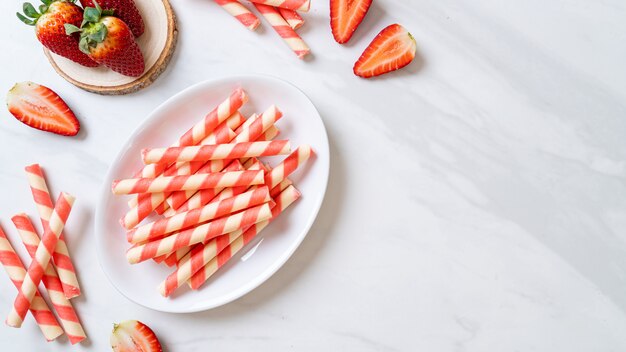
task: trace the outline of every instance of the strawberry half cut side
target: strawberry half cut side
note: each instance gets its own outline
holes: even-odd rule
[[[357,28],[363,20],[370,7],[372,0],[331,0],[330,3],[331,30],[336,41],[341,44],[348,42]]]
[[[111,347],[114,352],[162,352],[162,347],[155,334],[148,326],[136,320],[127,320],[115,325],[110,339]]]
[[[31,127],[41,130],[61,135],[70,136],[76,135],[80,129],[80,125],[75,115],[64,101],[52,90],[44,86],[31,82],[22,82],[14,85],[7,95],[7,106],[10,113],[23,123]]]
[[[415,39],[405,28],[398,24],[392,24],[381,31],[368,46],[355,64],[353,70],[356,75],[362,77],[367,78],[376,76],[393,71],[397,70],[409,64],[415,57],[417,47]]]

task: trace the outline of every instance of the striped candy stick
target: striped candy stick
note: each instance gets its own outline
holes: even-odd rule
[[[234,137],[230,137],[232,131],[240,126],[246,119],[237,111],[221,124],[202,141],[201,143],[211,144],[208,142],[213,142],[212,144],[225,143],[229,142]],[[181,174],[185,169],[178,170],[182,166],[177,164],[175,168],[168,167],[163,173],[170,176],[176,174]],[[133,196],[128,202],[129,209],[137,205],[138,201],[137,200],[138,196]],[[134,175],[134,178],[149,177],[156,177],[157,176],[144,175],[140,172]],[[189,163],[185,163],[185,167],[191,168]],[[224,138],[227,134],[229,138]],[[192,173],[190,170],[188,174]],[[176,171],[175,173],[171,171]]]
[[[310,0],[249,0],[256,5],[260,4],[266,6],[282,8],[302,12],[308,12],[310,9]]]
[[[184,176],[162,176],[152,179],[140,178],[142,179],[127,179],[114,181],[112,188],[112,192],[118,195],[122,194],[143,193],[160,193],[183,190],[188,190],[212,188],[218,188],[238,186],[262,184],[264,176],[262,171],[232,171],[230,172],[224,172],[205,174],[199,174]]]
[[[310,49],[298,34],[294,30],[275,8],[275,7],[258,3],[254,3],[254,5],[267,21],[274,29],[277,33],[294,52],[302,60],[306,55],[310,53]]]
[[[32,195],[38,211],[44,231],[48,224],[54,206],[48,189],[43,171],[38,164],[33,164],[25,168]],[[52,255],[52,259],[58,270],[59,277],[61,280],[65,296],[69,299],[80,295],[80,289],[75,268],[71,260],[63,232],[61,235]]]
[[[234,187],[221,189],[201,190],[202,196],[209,200],[206,205],[228,198],[233,197],[246,191],[247,187],[243,186],[241,187]],[[181,258],[189,252],[190,248],[187,247],[181,248],[166,256],[164,260],[169,267],[176,265]],[[258,162],[247,165],[246,170],[262,170],[262,163]],[[204,191],[212,191],[209,193]],[[192,209],[198,209],[199,207]],[[257,158],[250,158],[253,159]]]
[[[270,131],[275,123],[282,117],[282,112],[273,104],[260,115],[253,115],[236,130],[237,135],[233,141],[235,143],[250,142],[255,140],[264,135],[264,133]],[[168,197],[168,201],[172,208],[172,212],[178,209],[197,192],[193,191],[189,191],[187,192],[175,192]]]
[[[153,240],[164,235],[183,229],[198,225],[211,220],[254,206],[271,201],[268,187],[261,187],[256,189],[228,198],[188,212],[179,213],[171,217],[160,219],[156,221],[139,227],[128,232],[127,237],[128,242],[133,243],[140,243],[146,241]]]
[[[54,315],[37,289],[30,308],[30,311],[35,319],[44,336],[47,341],[51,341],[63,334],[63,330],[57,321]],[[10,279],[18,291],[26,274],[26,269],[8,239],[1,227],[0,230],[0,261]]]
[[[189,280],[192,289],[197,289],[221,267],[227,263],[232,257],[246,245],[261,231],[272,221],[290,205],[298,199],[301,195],[299,191],[294,186],[288,186],[276,199],[276,205],[272,210],[272,218],[265,221],[257,223],[249,228],[240,236],[226,247],[215,257],[211,259],[199,270],[194,273]],[[189,262],[194,260],[190,258]],[[180,268],[185,264],[181,264]],[[193,264],[186,264],[188,266]],[[168,290],[164,290],[166,293]]]
[[[248,97],[243,89],[239,88],[231,93],[229,97],[210,112],[199,122],[181,136],[172,146],[183,146],[196,145],[205,138],[220,124],[241,108],[248,101]],[[125,228],[130,229],[138,224],[163,203],[165,196],[151,195],[145,195],[138,200],[138,204],[127,212],[120,222]],[[156,177],[162,173],[168,166],[163,164],[151,164],[143,167],[135,176],[145,178]]]
[[[281,183],[288,176],[292,173],[310,157],[313,152],[310,146],[306,145],[301,145],[278,165],[271,170],[265,177],[265,184],[271,189]]]
[[[127,258],[129,263],[134,264],[162,255],[170,253],[180,248],[188,247],[194,244],[206,241],[223,234],[228,233],[255,223],[269,219],[273,203],[267,203],[245,210],[241,212],[217,219],[202,225],[175,233],[167,237],[132,247],[127,251]]]
[[[84,331],[77,315],[71,303],[64,294],[62,284],[53,265],[49,264],[45,269],[42,281],[48,292],[51,301],[56,311],[62,325],[71,343],[75,344],[85,339],[86,335]],[[27,215],[20,214],[11,218],[29,255],[34,258],[38,246],[40,241],[35,229]]]
[[[223,159],[236,159],[248,157],[270,156],[286,154],[290,153],[290,142],[287,140],[274,140],[272,141],[236,143],[213,145],[182,147],[144,149],[142,152],[144,162],[149,163],[173,162],[182,161],[203,161]]]
[[[238,238],[244,234],[249,237],[252,232],[256,233],[266,226],[262,223],[269,223],[274,219],[291,204],[300,197],[299,192],[292,186],[280,194],[276,201],[276,205],[272,210],[272,219],[253,225],[250,228],[238,230],[227,235],[221,236],[210,241],[205,246],[196,247],[180,261],[177,270],[168,276],[159,286],[159,291],[163,296],[167,297],[177,288],[186,282],[206,265],[219,253],[226,248]]]
[[[37,290],[37,287],[43,277],[44,271],[50,262],[51,257],[61,232],[68,217],[74,201],[74,197],[62,192],[57,200],[48,225],[39,246],[37,248],[35,256],[28,269],[22,285],[15,300],[6,322],[10,327],[21,327],[22,323]]]
[[[208,243],[200,243],[188,248],[182,248],[171,254],[165,259],[165,263],[170,267],[178,264],[183,257],[192,250],[204,247]],[[289,186],[292,185],[292,181],[286,178],[281,183],[270,190],[271,199],[276,199],[280,194],[284,190]],[[239,187],[233,188],[226,188],[216,196],[211,202],[215,202],[238,193],[245,191]],[[246,164],[250,170],[260,168],[267,172],[270,170],[268,167],[264,166],[255,158],[251,158]],[[255,187],[254,185],[251,189]]]
[[[289,24],[289,26],[295,30],[299,28],[304,24],[304,20],[296,11],[283,8],[276,8],[285,21]]]
[[[223,8],[227,12],[238,20],[242,24],[249,29],[253,31],[259,26],[260,20],[242,4],[236,0],[215,0],[215,2]]]

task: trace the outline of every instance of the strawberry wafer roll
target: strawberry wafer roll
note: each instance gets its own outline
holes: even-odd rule
[[[207,198],[210,197],[212,198],[209,204],[217,202],[235,196],[244,192],[248,189],[253,191],[257,186],[253,186],[249,188],[244,186],[242,187],[231,187],[220,190],[214,190],[217,194],[206,195]],[[175,265],[188,253],[196,247],[202,247],[207,243],[200,243],[188,248],[182,248],[178,250],[166,257],[165,262],[170,267]],[[262,170],[268,173],[269,169],[265,166],[256,158],[250,158],[246,163],[246,169],[251,170]],[[275,198],[283,189],[276,191],[276,188],[270,191],[270,195],[274,191],[276,195],[271,198]],[[208,191],[206,190],[201,190],[201,192]]]
[[[154,163],[184,161],[204,161],[220,159],[237,159],[247,157],[272,156],[286,154],[290,153],[290,142],[287,140],[276,140],[272,141],[235,143],[226,144],[186,147],[164,148],[146,149],[142,152],[145,163]]]
[[[49,264],[45,269],[42,281],[48,292],[51,301],[59,317],[61,324],[66,332],[71,343],[75,344],[85,339],[86,335],[75,311],[70,301],[65,296],[63,291],[62,284],[53,265]],[[31,258],[34,258],[40,240],[29,218],[24,214],[20,214],[13,217],[12,220]]]
[[[172,192],[169,199],[171,200],[173,206],[164,213],[168,217],[178,213],[186,211],[191,210],[184,207],[186,203],[185,199],[189,198],[196,193],[196,191],[197,190],[190,191]],[[236,171],[240,171],[244,170],[240,162],[237,160],[228,164],[223,170],[223,172]],[[197,192],[202,192],[207,192],[206,197],[213,197],[220,192],[221,188],[216,189],[206,189],[198,190]]]
[[[270,141],[277,137],[280,133],[280,131],[277,127],[273,126],[270,126],[258,139],[257,137],[257,141]]]
[[[221,193],[225,189],[204,189],[200,190],[187,200],[183,205],[179,207],[176,211],[181,212],[190,210],[198,208],[203,206],[213,201],[216,196]],[[260,163],[249,166],[246,170],[250,171],[257,170],[263,170]],[[243,192],[247,189],[244,185],[243,187],[235,187],[233,190],[239,191],[239,193]],[[238,194],[234,191],[231,196]],[[230,168],[231,166],[227,167]]]
[[[310,53],[310,49],[307,45],[275,8],[275,7],[257,3],[254,4],[254,5],[276,32],[294,52],[302,60],[306,55]]]
[[[271,189],[279,184],[289,175],[307,160],[308,160],[312,153],[311,147],[307,145],[302,145],[275,167],[265,176],[265,184]]]
[[[236,230],[270,218],[272,203],[267,203],[250,208],[238,213],[221,218],[193,228],[176,233],[164,238],[139,245],[132,246],[127,252],[127,258],[130,264],[134,264],[162,255],[172,252],[180,248],[188,247],[194,244],[206,241],[223,234],[231,232]]]
[[[162,176],[152,179],[128,179],[115,181],[112,188],[113,194],[152,193],[158,193],[185,190],[192,190],[212,188],[220,188],[238,186],[262,184],[264,182],[263,177],[263,172],[259,171],[233,171],[231,172],[225,172],[184,176],[172,176],[168,177]]]
[[[285,19],[289,26],[295,30],[302,26],[304,24],[304,20],[296,11],[283,8],[276,8],[279,12],[281,16]]]
[[[234,141],[235,143],[250,142],[255,140],[267,132],[269,133],[270,140],[277,135],[277,131],[274,131],[273,124],[279,120],[282,116],[282,112],[274,105],[272,105],[261,114],[258,117],[255,113],[236,130],[237,136]],[[170,197],[172,208],[177,209],[193,196],[195,192],[186,192],[185,194],[179,193],[174,194]],[[207,200],[203,205],[209,202]],[[210,195],[211,199],[214,195]]]
[[[138,195],[138,204],[127,212],[121,220],[120,218],[120,223],[124,228],[129,229],[133,228],[137,225],[151,213],[155,209],[160,205],[164,203],[165,197],[165,193],[142,193]]]
[[[37,207],[38,211],[44,231],[47,226],[54,206],[48,189],[43,171],[38,164],[33,164],[25,168],[32,195]],[[75,268],[71,260],[63,232],[61,235],[52,255],[52,259],[58,270],[65,294],[66,298],[72,298],[80,295],[80,289],[76,274]]]
[[[248,101],[248,97],[243,89],[239,88],[232,92],[228,98],[211,111],[199,122],[179,138],[177,142],[171,147],[196,145],[205,138],[218,126],[236,112]],[[164,211],[166,206],[162,203],[166,196],[159,197],[159,196],[152,195],[143,197],[139,203],[128,212],[120,222],[127,228],[131,228],[135,226],[149,215],[153,210],[158,209]],[[151,164],[143,167],[140,171],[135,174],[134,178],[154,178],[161,174],[169,166],[166,164]],[[158,198],[164,198],[159,201]]]
[[[272,128],[274,123],[282,117],[282,112],[274,105],[272,105],[259,116],[253,115],[237,129],[237,135],[234,140],[234,143],[250,142],[256,140],[266,132],[274,133],[273,136],[277,135],[277,131],[275,132]],[[177,210],[189,199],[193,196],[195,192],[174,192],[167,200],[173,209]]]
[[[57,321],[54,315],[41,295],[38,290],[36,290],[30,307],[30,311],[35,319],[44,336],[47,341],[51,341],[63,334],[63,330]],[[26,270],[21,260],[10,243],[4,231],[0,227],[0,261],[10,279],[16,288],[19,290],[26,274]]]
[[[218,202],[211,203],[201,208],[195,209],[187,212],[179,213],[171,217],[161,219],[149,224],[141,226],[128,232],[127,237],[129,243],[139,243],[157,238],[176,231],[198,225],[211,220],[257,205],[271,201],[268,187],[261,187]]]
[[[262,230],[281,213],[301,196],[300,192],[293,186],[288,186],[276,199],[276,205],[272,210],[272,217],[266,221],[259,222],[252,226],[234,241],[224,248],[217,256],[210,259],[202,269],[196,271],[190,278],[190,285],[192,289],[197,289],[211,276],[231,258],[248,243]],[[204,260],[211,257],[212,248],[205,248],[200,254],[196,254],[200,259],[190,257],[188,261],[180,264],[179,271],[194,271],[187,269],[188,266],[194,267],[194,260]],[[184,276],[175,280],[170,278],[169,288],[166,278],[165,288],[163,292],[173,291],[181,281],[186,280]],[[208,253],[204,253],[205,249]]]
[[[302,12],[308,12],[310,8],[310,0],[250,0],[256,5],[260,5],[287,9]]]
[[[40,244],[37,249],[35,256],[28,269],[25,277],[6,322],[10,327],[21,327],[24,318],[30,306],[46,268],[50,262],[51,257],[61,232],[68,217],[75,198],[65,193],[61,193],[56,203],[47,227]]]
[[[227,12],[238,20],[242,24],[247,28],[252,31],[256,30],[260,23],[259,19],[243,5],[236,0],[215,0],[215,2],[223,8]]]
[[[204,167],[197,171],[199,174],[206,169],[210,173],[214,173],[222,171],[244,171],[243,167],[240,162],[230,162],[230,164],[228,160],[211,160],[206,163]],[[193,195],[197,190],[190,190],[186,191],[177,191],[170,194],[166,200],[170,206],[171,213],[176,213],[178,209],[181,205],[185,203],[187,199]]]
[[[236,134],[234,134],[233,129],[237,129],[245,120],[242,114],[237,111],[221,124],[202,141],[201,144],[215,144],[226,143],[233,139]],[[169,176],[184,174],[192,174],[190,163],[176,164],[176,167],[169,166],[163,173],[164,175]],[[132,208],[138,204],[137,200],[138,196],[133,196],[128,202],[129,207]],[[143,175],[140,173],[136,173],[133,178],[140,178],[145,177],[149,178],[159,176],[157,175],[153,176]]]

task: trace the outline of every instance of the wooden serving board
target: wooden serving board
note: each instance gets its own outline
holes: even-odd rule
[[[176,46],[178,32],[174,13],[168,0],[134,0],[143,18],[145,26],[145,31],[137,40],[144,57],[146,70],[141,77],[128,77],[115,72],[103,66],[92,68],[85,67],[48,51],[44,49],[45,54],[58,74],[71,83],[85,90],[104,95],[118,95],[132,93],[148,86],[164,71],[168,64]]]

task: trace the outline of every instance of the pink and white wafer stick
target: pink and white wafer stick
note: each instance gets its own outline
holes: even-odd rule
[[[37,249],[35,257],[28,268],[25,278],[6,321],[7,325],[14,327],[21,327],[24,318],[30,306],[46,268],[50,262],[51,257],[60,235],[71,210],[72,205],[74,201],[74,197],[65,193],[61,193],[56,203],[48,225],[44,234],[41,242]]]
[[[166,257],[165,262],[168,266],[174,266],[189,252],[197,247],[201,248],[208,243],[199,243],[190,248],[182,248]],[[246,187],[233,187],[229,188],[225,188],[216,195],[214,197],[209,204],[237,195],[246,191]],[[270,169],[262,164],[257,158],[251,158],[246,162],[247,170],[257,169],[261,169],[268,173]],[[285,180],[290,182],[280,189],[278,189],[280,185],[271,190],[270,194],[274,193],[273,198],[277,197],[287,186],[291,185],[291,181]],[[248,189],[253,190],[259,186],[253,186]]]
[[[223,122],[200,143],[203,144],[214,144],[227,143],[234,138],[234,134],[233,129],[237,129],[246,119],[237,111],[226,120]],[[180,163],[182,164],[170,165],[162,174],[169,176],[185,174],[193,174],[191,163]],[[131,209],[138,204],[138,196],[134,196],[129,200],[128,204]],[[139,178],[146,177],[150,178],[154,176],[145,176],[139,173],[135,174],[134,178]]]
[[[236,143],[214,145],[183,147],[146,149],[142,152],[145,163],[154,163],[184,161],[204,161],[222,159],[237,159],[247,157],[269,156],[287,154],[290,152],[290,142],[287,140],[275,140],[271,141]]]
[[[271,189],[279,184],[289,175],[307,160],[308,160],[312,153],[311,147],[307,145],[302,145],[275,167],[265,176],[265,184]]]
[[[231,172],[225,172],[206,174],[198,174],[186,176],[162,176],[152,179],[128,179],[115,181],[112,188],[113,194],[152,193],[158,193],[185,190],[193,190],[211,188],[220,188],[238,186],[262,184],[264,182],[263,177],[263,172],[257,171],[233,171]]]
[[[196,274],[221,252],[237,239],[243,235],[248,239],[247,243],[270,222],[274,220],[277,216],[296,200],[300,197],[300,193],[292,186],[280,194],[276,201],[276,205],[272,210],[272,219],[256,224],[247,229],[242,229],[223,236],[218,237],[210,241],[203,246],[194,247],[191,252],[184,257],[179,263],[177,270],[168,276],[164,282],[159,286],[159,292],[163,295],[167,297],[177,288],[190,279],[192,275]],[[205,282],[204,274],[199,274],[195,280]]]
[[[302,39],[281,15],[275,7],[257,3],[253,4],[277,33],[294,52],[302,60],[306,55],[310,53],[310,49]]]
[[[296,11],[283,8],[277,8],[280,14],[286,21],[289,25],[289,26],[295,30],[302,26],[304,24],[304,20]]]
[[[138,195],[138,204],[127,212],[120,220],[120,224],[126,229],[130,229],[136,226],[144,219],[155,209],[164,202],[165,198],[165,193],[142,193]]]
[[[86,335],[84,331],[77,315],[70,301],[66,297],[63,290],[62,284],[53,265],[50,263],[45,269],[42,281],[47,290],[51,301],[59,317],[61,324],[66,332],[71,343],[75,344],[85,339]],[[20,214],[11,218],[31,258],[34,258],[40,240],[29,218],[24,214]]]
[[[54,206],[48,189],[43,171],[38,164],[33,164],[25,168],[32,195],[38,211],[44,231],[48,224]],[[52,255],[52,259],[57,268],[66,298],[72,298],[80,295],[80,289],[75,268],[71,260],[63,232],[61,235]]]
[[[249,29],[253,31],[259,26],[260,20],[251,12],[243,5],[236,0],[215,0],[215,2],[223,8],[223,9],[234,17],[242,24]]]
[[[177,213],[183,212],[192,209],[187,209],[182,205],[186,204],[185,200],[195,193],[196,193],[196,189],[192,191],[173,192],[169,198],[171,201],[173,206],[165,212],[165,216],[171,216]],[[244,170],[240,162],[237,160],[228,164],[223,170],[223,172],[234,171],[240,171]],[[207,192],[207,197],[213,197],[220,192],[221,188],[216,189],[207,189],[197,190],[197,192]]]
[[[172,252],[180,248],[187,247],[197,243],[207,241],[213,238],[270,218],[272,203],[266,203],[232,215],[227,216],[190,229],[175,233],[167,237],[144,244],[132,246],[127,252],[127,258],[130,264],[134,264],[162,255]]]
[[[198,144],[212,132],[217,126],[223,122],[238,110],[248,101],[248,97],[243,89],[239,88],[231,93],[229,97],[208,113],[202,120],[197,123],[180,137],[172,146],[189,146]],[[168,166],[167,164],[150,165],[146,165],[139,171],[135,175],[135,177],[156,177],[165,170]]]
[[[237,129],[237,135],[233,142],[235,143],[250,142],[255,140],[262,136],[266,132],[273,133],[273,124],[279,120],[282,116],[282,112],[274,105],[272,105],[259,116],[253,115]],[[173,209],[178,211],[181,206],[197,192],[194,191],[187,192],[174,192],[167,200]],[[268,139],[269,140],[273,139],[273,137]],[[277,134],[277,130],[274,136]]]
[[[300,192],[293,186],[289,186],[276,198],[276,205],[272,210],[272,217],[266,221],[259,222],[249,228],[245,232],[229,245],[224,248],[217,256],[212,258],[202,269],[196,271],[190,278],[190,285],[192,289],[197,289],[210,277],[258,234],[262,230],[291,204],[301,196]],[[169,287],[166,279],[164,292],[173,291],[176,287],[172,288],[173,286],[182,284],[181,283],[185,278],[184,276],[175,280],[172,279]],[[186,265],[193,267],[193,260],[189,259],[189,264],[181,263],[179,269]],[[195,255],[201,256],[205,258],[204,253]],[[211,252],[211,248],[203,250]],[[211,257],[208,252],[206,258]],[[185,266],[184,270],[188,270]]]
[[[243,89],[239,88],[231,93],[229,97],[210,112],[199,122],[179,138],[177,142],[171,147],[182,146],[196,145],[205,138],[218,126],[238,110],[241,106],[247,102],[248,97]],[[127,229],[134,227],[144,219],[154,210],[159,208],[160,213],[166,209],[164,203],[165,195],[160,196],[156,195],[150,195],[138,198],[138,204],[129,211],[120,221]],[[161,174],[168,166],[168,164],[151,164],[143,167],[139,172],[135,174],[134,178],[154,178]]]
[[[63,330],[57,321],[54,315],[41,295],[38,290],[36,290],[30,307],[30,311],[35,319],[44,336],[47,341],[51,341],[63,334]],[[1,227],[0,230],[0,261],[10,279],[16,288],[19,290],[26,274],[26,269],[8,239]]]
[[[139,243],[157,238],[176,231],[198,225],[211,220],[257,205],[271,201],[268,187],[260,187],[253,190],[217,202],[211,203],[203,207],[158,220],[152,223],[141,226],[128,232],[127,237],[128,242],[133,243]]]
[[[302,12],[308,12],[310,8],[310,0],[251,0],[255,5],[260,4],[266,6],[282,8]]]

